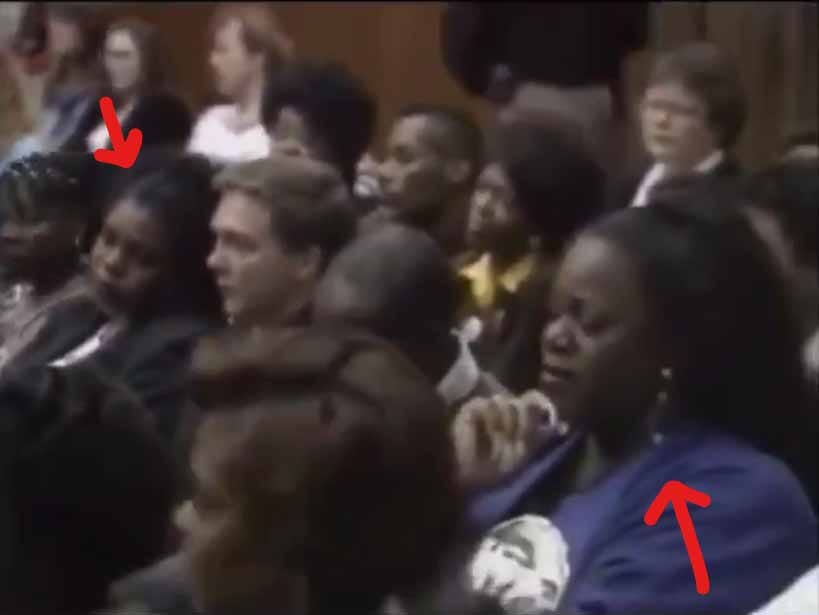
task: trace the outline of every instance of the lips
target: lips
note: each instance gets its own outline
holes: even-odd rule
[[[549,388],[564,386],[575,378],[575,372],[562,366],[544,360],[541,370],[540,380],[543,385]]]

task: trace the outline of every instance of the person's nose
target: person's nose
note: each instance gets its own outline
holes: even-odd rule
[[[224,270],[224,260],[222,251],[217,243],[213,248],[207,257],[206,262],[207,267],[214,273],[217,274]]]
[[[564,354],[572,351],[574,344],[574,335],[572,326],[567,317],[563,316],[559,316],[550,320],[544,327],[542,334],[541,343],[542,353],[548,352],[554,354]]]
[[[386,160],[376,166],[377,176],[381,185],[385,186],[389,184],[395,174],[394,165],[391,160]]]
[[[485,221],[491,218],[491,214],[492,210],[491,205],[491,196],[486,190],[478,190],[473,194],[472,207],[476,215],[480,220]]]

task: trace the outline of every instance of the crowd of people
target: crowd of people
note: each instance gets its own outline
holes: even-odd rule
[[[772,155],[763,169],[744,169],[733,151],[745,123],[747,102],[735,63],[716,45],[698,40],[658,55],[641,97],[639,115],[647,165],[633,177],[614,164],[624,119],[618,74],[623,57],[646,45],[646,12],[636,2],[594,6],[612,15],[573,61],[535,61],[545,9],[567,23],[583,23],[586,5],[541,5],[521,12],[454,2],[442,13],[442,55],[455,80],[493,106],[492,120],[482,127],[465,110],[417,101],[392,120],[382,152],[375,142],[378,100],[349,68],[330,61],[305,60],[267,3],[219,5],[213,12],[209,61],[220,102],[194,115],[174,88],[160,34],[148,23],[133,18],[99,26],[82,6],[49,5],[46,28],[53,63],[38,124],[4,153],[0,168],[0,602],[1,615],[552,615],[806,615],[819,612],[816,449],[819,426],[819,291],[816,224],[819,201],[819,152],[815,130]],[[699,592],[686,543],[670,507],[654,526],[643,520],[651,503],[670,480],[709,495],[709,506],[689,505],[710,584]],[[111,95],[124,132],[143,130],[142,151],[129,169],[97,163],[92,152],[111,145],[96,102]]]

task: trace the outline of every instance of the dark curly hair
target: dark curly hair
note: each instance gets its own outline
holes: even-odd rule
[[[374,99],[360,80],[340,64],[303,61],[291,64],[269,73],[262,101],[262,117],[264,125],[269,128],[274,125],[281,110],[286,107],[291,107],[303,117],[312,135],[323,144],[332,159],[327,161],[337,166],[348,186],[352,186],[355,180],[357,163],[366,150],[374,134],[378,108]]]
[[[493,136],[494,152],[507,175],[515,195],[515,204],[547,247],[559,248],[583,228],[605,212],[605,197],[606,175],[591,153],[585,148],[580,137],[560,124],[526,119],[517,119],[500,123]]]

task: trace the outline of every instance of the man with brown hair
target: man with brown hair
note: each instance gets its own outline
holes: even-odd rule
[[[222,295],[225,314],[232,323],[243,326],[271,326],[303,324],[307,319],[314,286],[329,259],[354,234],[355,218],[346,187],[337,172],[330,166],[308,158],[275,155],[270,159],[251,161],[226,168],[216,178],[216,184],[223,196],[211,223],[216,240],[208,262]]]
[[[212,106],[201,114],[188,147],[189,151],[203,154],[219,162],[234,162],[262,158],[268,155],[270,147],[269,137],[261,123],[261,99],[267,71],[274,70],[288,61],[292,52],[292,42],[283,31],[275,13],[266,5],[258,3],[231,3],[218,6],[213,15],[210,28],[212,43],[209,62],[214,76],[214,84],[219,95],[227,99],[229,104]]]
[[[657,184],[670,177],[691,174],[699,174],[722,179],[739,176],[741,170],[730,153],[741,133],[747,114],[747,102],[737,66],[717,45],[703,41],[689,43],[659,57],[650,75],[640,108],[643,143],[653,163],[627,197],[632,206],[645,206],[649,201],[650,193]]]

